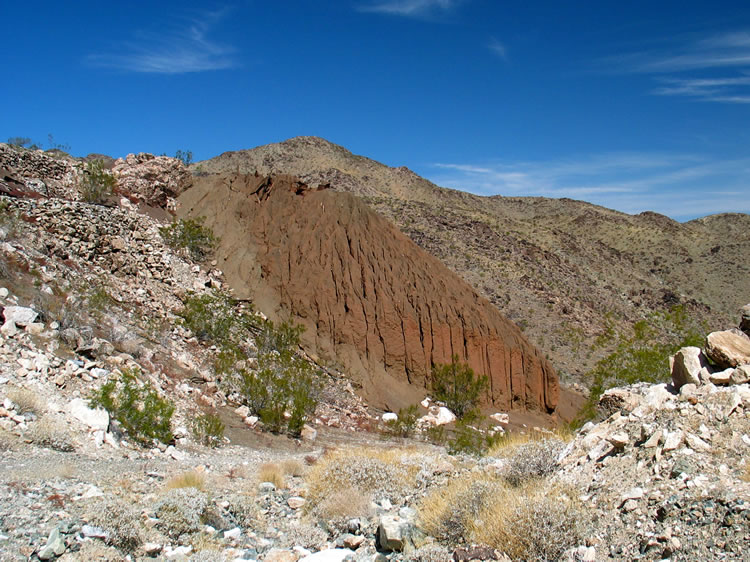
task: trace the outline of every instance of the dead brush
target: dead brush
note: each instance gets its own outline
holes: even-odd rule
[[[205,473],[197,470],[190,470],[174,476],[165,483],[165,490],[169,491],[170,490],[182,488],[195,488],[199,490],[204,490],[206,486],[206,477]]]
[[[278,489],[283,489],[285,485],[284,471],[280,465],[272,463],[267,463],[260,466],[258,473],[258,478],[259,482],[270,482]]]
[[[304,473],[304,466],[299,460],[295,459],[287,459],[282,462],[281,467],[284,473],[284,474],[295,477],[301,477]]]
[[[388,499],[396,502],[414,485],[420,468],[416,453],[395,449],[356,448],[352,449],[330,451],[321,457],[308,471],[306,479],[308,486],[308,509],[315,515],[331,514],[340,511],[347,512],[347,504],[352,505],[350,511],[357,511],[356,515],[363,515],[362,510],[366,510],[373,499]]]
[[[39,397],[38,393],[26,388],[13,387],[8,389],[7,396],[14,404],[18,413],[22,415],[28,413],[32,413],[37,416],[41,416],[47,409],[46,403]]]

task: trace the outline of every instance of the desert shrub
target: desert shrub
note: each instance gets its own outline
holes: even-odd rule
[[[321,550],[328,540],[328,534],[318,526],[307,523],[299,523],[294,525],[290,525],[285,531],[281,539],[280,547],[285,548],[291,548],[299,546],[310,550],[317,551]]]
[[[192,487],[169,490],[156,505],[154,510],[159,521],[157,525],[161,531],[173,538],[178,538],[183,534],[199,531],[203,523],[203,519],[208,507],[208,500],[206,494]]]
[[[497,479],[486,477],[473,473],[466,476],[449,482],[447,486],[433,490],[422,502],[418,509],[418,519],[420,527],[430,535],[448,544],[453,545],[470,540],[471,526],[473,522],[492,500],[501,490],[501,484]]]
[[[116,547],[131,552],[137,549],[142,543],[144,539],[139,512],[131,505],[119,500],[104,500],[96,504],[89,518],[89,523],[104,530],[108,535],[107,542]]]
[[[98,160],[93,160],[87,164],[79,184],[79,191],[84,202],[99,204],[105,202],[112,193],[117,183],[116,179],[105,169],[102,162]]]
[[[296,354],[302,327],[284,323],[277,327],[270,321],[266,321],[256,339],[258,350],[258,370],[241,369],[237,374],[238,379],[236,384],[241,396],[252,412],[260,418],[264,425],[274,432],[280,432],[284,430],[293,435],[299,435],[306,421],[314,412],[317,404],[320,385],[317,372],[313,369],[312,365]]]
[[[182,309],[177,313],[182,319],[183,325],[192,332],[199,340],[212,342],[221,348],[231,350],[235,353],[235,357],[242,357],[240,346],[241,342],[248,336],[249,331],[255,328],[258,322],[254,317],[247,313],[235,311],[235,301],[227,294],[218,290],[214,290],[200,295],[189,295],[185,300]]]
[[[398,413],[398,419],[386,422],[384,432],[387,435],[399,437],[408,437],[413,435],[416,428],[419,415],[419,407],[416,405],[411,405],[406,408],[400,409]]]
[[[232,494],[229,499],[229,505],[226,510],[236,525],[245,528],[258,528],[261,518],[261,511],[255,498],[244,494]]]
[[[8,138],[7,143],[8,144],[17,148],[27,148],[30,150],[37,150],[41,149],[41,144],[33,142],[30,138],[26,137],[15,136]]]
[[[47,407],[45,401],[41,398],[37,392],[27,388],[11,387],[6,392],[7,396],[13,403],[18,414],[32,413],[37,416],[41,416],[46,411]]]
[[[420,547],[405,558],[410,562],[449,562],[453,560],[451,551],[442,545],[435,543],[431,543]]]
[[[100,407],[104,409],[122,425],[132,439],[143,444],[149,444],[154,439],[166,443],[171,441],[173,437],[171,430],[171,417],[175,408],[173,404],[165,399],[160,397],[156,389],[149,383],[143,383],[138,380],[140,371],[136,368],[122,370],[119,378],[113,377],[92,394],[89,401],[92,408]]]
[[[273,484],[277,489],[281,489],[285,487],[285,482],[283,469],[279,465],[272,463],[265,463],[259,468],[258,477],[259,482],[268,482]]]
[[[217,414],[206,413],[198,416],[193,419],[191,424],[191,428],[193,436],[197,441],[206,446],[213,448],[221,446],[224,442],[224,435],[225,425]]]
[[[193,156],[192,151],[188,150],[185,151],[181,150],[177,150],[175,156],[178,159],[183,162],[183,164],[187,166],[192,162]]]
[[[8,451],[13,450],[16,448],[20,441],[18,437],[9,431],[1,427],[0,428],[0,452]]]
[[[218,240],[210,228],[204,226],[205,217],[196,217],[198,218],[181,219],[175,220],[171,225],[160,227],[159,230],[167,245],[177,250],[182,249],[186,250],[192,259],[196,261],[204,261],[214,250],[218,242]]]
[[[504,476],[511,485],[518,486],[529,480],[546,477],[554,472],[557,468],[557,458],[565,446],[563,442],[557,439],[551,438],[526,443],[515,448],[508,459],[508,464],[505,470]]]
[[[487,376],[476,376],[472,369],[466,364],[459,362],[458,355],[453,355],[451,364],[435,365],[432,370],[431,385],[435,399],[444,402],[447,408],[451,410],[458,418],[462,418],[469,412],[478,406],[481,396],[487,389],[489,385]]]
[[[169,490],[183,488],[195,488],[202,491],[205,487],[206,479],[204,472],[199,472],[195,470],[189,470],[191,471],[184,472],[173,477],[165,483],[165,489]]]
[[[61,420],[47,416],[43,416],[40,420],[35,423],[30,431],[29,436],[32,442],[40,446],[63,452],[70,452],[75,450],[72,435]]]
[[[306,479],[308,484],[308,509],[316,516],[326,518],[366,515],[371,500],[387,499],[397,503],[414,484],[419,467],[397,451],[391,452],[359,448],[342,451],[337,451],[324,455],[309,471]]]
[[[703,346],[703,330],[691,320],[682,306],[675,306],[667,313],[655,314],[634,324],[631,334],[620,337],[614,351],[598,361],[593,370],[588,373],[586,378],[591,381],[589,397],[573,424],[576,428],[596,416],[596,406],[601,395],[609,388],[643,382],[655,383],[669,379],[668,358],[684,346]]]
[[[472,527],[470,534],[472,540],[503,550],[513,560],[527,560],[550,561],[561,560],[565,551],[582,543],[586,517],[579,504],[563,491],[537,486],[532,487],[505,489],[493,499],[479,515]]]
[[[113,303],[113,299],[106,289],[103,284],[98,283],[88,292],[87,301],[91,311],[95,313],[100,313],[104,311]]]

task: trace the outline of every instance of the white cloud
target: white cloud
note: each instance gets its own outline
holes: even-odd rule
[[[697,101],[742,104],[750,103],[750,31],[743,30],[712,35],[673,46],[668,50],[640,52],[609,59],[606,62],[629,72],[652,74],[662,86],[652,90],[653,94],[668,96],[684,96]],[[724,76],[716,76],[720,71]]]
[[[583,199],[596,204],[630,213],[652,210],[680,220],[717,212],[750,212],[750,159],[728,160],[715,160],[691,154],[606,153],[587,156],[572,160],[507,163],[501,162],[472,164],[439,163],[432,166],[434,173],[428,171],[425,175],[436,184],[463,190],[482,195],[525,196]]]
[[[232,47],[211,40],[208,36],[224,15],[224,11],[205,14],[201,17],[186,21],[178,28],[156,32],[148,31],[139,32],[134,40],[128,40],[119,45],[116,51],[94,54],[87,56],[87,62],[95,66],[132,72],[162,74],[177,74],[227,69],[237,65],[232,56],[235,51]]]
[[[491,51],[502,59],[507,60],[507,50],[504,44],[497,40],[498,39],[493,38],[488,45],[488,47]]]
[[[422,17],[431,15],[437,12],[446,12],[450,11],[458,5],[459,0],[385,0],[360,6],[360,10],[366,12],[371,12],[412,17]]]

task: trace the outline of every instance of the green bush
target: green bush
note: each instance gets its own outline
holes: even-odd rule
[[[318,374],[309,363],[295,354],[302,330],[302,326],[293,326],[285,322],[276,328],[271,321],[266,321],[256,340],[258,347],[258,370],[241,370],[236,374],[239,378],[237,385],[239,392],[250,409],[271,431],[278,432],[285,430],[294,435],[299,435],[305,422],[315,411],[319,389]]]
[[[105,170],[102,162],[98,160],[94,160],[87,164],[79,184],[79,189],[82,199],[86,202],[98,204],[105,202],[112,193],[117,183],[115,177]]]
[[[462,418],[469,412],[478,406],[482,394],[490,387],[487,376],[477,376],[467,364],[459,363],[458,355],[453,355],[451,364],[435,365],[432,370],[431,386],[435,399],[444,403],[458,418]]]
[[[676,306],[666,313],[655,314],[634,324],[631,335],[621,336],[614,351],[597,362],[593,370],[588,373],[587,379],[591,381],[589,398],[573,423],[574,428],[597,416],[596,406],[601,395],[609,388],[643,382],[655,383],[669,379],[668,358],[681,348],[687,346],[703,346],[702,328],[691,322],[683,306]]]
[[[223,444],[225,425],[218,415],[209,413],[198,415],[192,422],[191,428],[194,438],[203,445],[213,448],[218,447]]]
[[[91,395],[89,401],[92,408],[103,408],[115,419],[119,422],[133,440],[145,445],[151,444],[153,439],[166,443],[172,441],[173,437],[171,430],[171,419],[175,406],[167,400],[162,398],[150,383],[140,383],[138,379],[140,372],[137,368],[123,369],[119,378],[113,377],[100,388]]]
[[[408,437],[414,434],[419,416],[419,407],[416,405],[411,405],[406,408],[399,409],[397,420],[386,422],[384,434],[399,437]]]
[[[237,349],[242,341],[246,338],[250,330],[256,327],[257,322],[250,314],[236,311],[234,299],[225,293],[217,290],[199,295],[191,295],[186,298],[182,309],[177,313],[182,319],[183,325],[192,332],[199,340],[212,342],[221,347],[235,350],[235,356],[239,357],[240,351]]]
[[[218,243],[218,239],[214,235],[210,228],[204,226],[205,217],[196,217],[198,218],[178,219],[168,226],[160,227],[159,231],[167,244],[174,249],[185,249],[193,260],[198,261],[204,261],[213,251]]]
[[[193,153],[189,150],[185,151],[181,150],[177,150],[175,156],[175,157],[183,162],[187,167],[192,161],[193,157]]]

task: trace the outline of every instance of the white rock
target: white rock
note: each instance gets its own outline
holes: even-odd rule
[[[607,441],[617,448],[622,448],[626,446],[629,442],[629,435],[625,432],[617,432],[607,437]]]
[[[682,430],[675,430],[667,433],[664,442],[663,451],[666,452],[674,450],[678,448],[682,443],[684,436]]]
[[[192,552],[192,546],[185,546],[171,547],[171,545],[166,545],[164,548],[164,553],[168,559],[172,559],[180,557],[184,557],[188,555]]]
[[[456,416],[447,408],[441,406],[438,410],[436,417],[436,425],[443,425],[451,423],[456,420]]]
[[[3,287],[0,287],[0,298],[6,299],[9,295],[9,292],[7,288]]]
[[[382,415],[382,420],[385,422],[394,422],[398,420],[398,415],[395,413],[391,412],[387,412]]]
[[[250,411],[248,406],[243,405],[239,407],[234,410],[236,414],[237,414],[243,419],[249,416]]]
[[[310,426],[306,424],[303,427],[300,435],[303,440],[308,441],[314,441],[317,437],[317,430]]]
[[[19,327],[24,327],[36,321],[38,313],[31,308],[16,306],[9,306],[4,309],[5,324],[12,323]]]
[[[505,425],[509,424],[509,414],[505,413],[495,413],[490,416],[490,418],[496,421],[501,424]]]
[[[236,540],[241,536],[242,532],[240,528],[236,528],[229,530],[225,531],[223,535],[225,539]]]
[[[640,499],[644,497],[644,492],[643,488],[639,487],[634,487],[623,494],[621,497],[622,502],[629,500],[636,500]]]
[[[352,551],[348,549],[342,549],[334,548],[332,549],[326,549],[304,557],[299,560],[299,562],[343,562],[346,558],[352,554]]]
[[[709,379],[713,384],[718,385],[729,385],[735,373],[735,368],[729,368],[722,371],[716,372],[709,375]]]
[[[72,416],[92,429],[104,431],[108,429],[110,420],[109,415],[104,409],[92,409],[88,407],[88,403],[84,400],[80,398],[76,398],[69,403],[67,410]]]
[[[249,416],[245,418],[244,417],[244,422],[247,426],[252,427],[253,427],[258,423],[259,419],[257,416]]]
[[[402,551],[404,544],[403,534],[402,531],[403,523],[400,517],[389,515],[383,515],[379,520],[377,535],[379,545],[381,549],[387,552],[392,551]]]
[[[688,433],[686,436],[686,441],[689,446],[695,450],[702,451],[707,451],[711,450],[711,446],[699,437],[695,435]]]
[[[431,402],[431,398],[427,397],[420,403],[424,408],[429,408]]]

